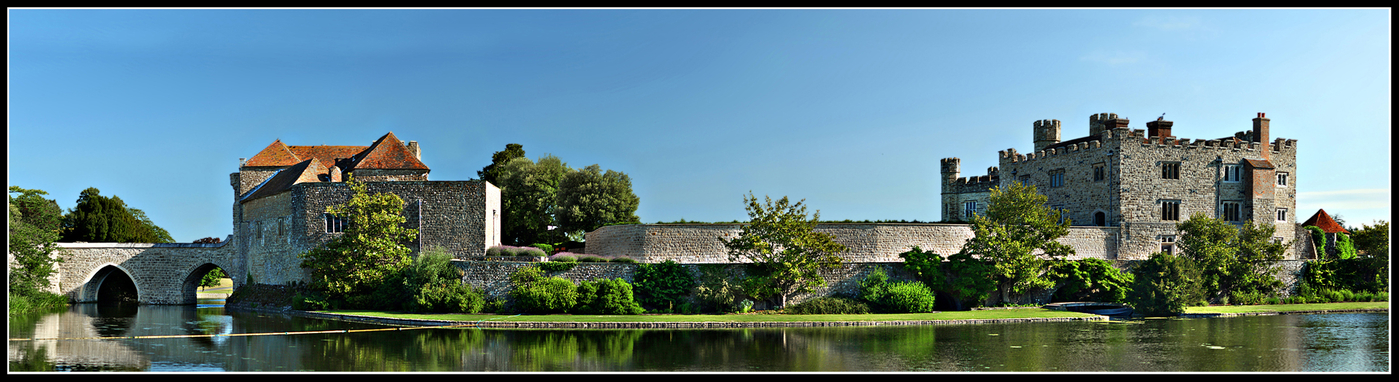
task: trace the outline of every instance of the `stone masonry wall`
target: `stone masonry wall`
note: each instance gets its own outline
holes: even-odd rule
[[[611,257],[625,256],[647,264],[671,260],[682,263],[729,263],[727,252],[719,238],[734,238],[740,233],[741,224],[637,224],[629,225],[605,226],[587,234],[585,253]],[[898,255],[916,246],[923,250],[946,255],[958,252],[966,241],[973,237],[970,227],[964,224],[854,223],[818,224],[816,231],[834,235],[835,241],[847,247],[848,251],[841,256],[849,262],[902,262]],[[1071,227],[1069,235],[1059,241],[1076,248],[1076,258],[1089,257],[1111,259],[1119,253],[1117,227]]]
[[[233,246],[226,241],[216,244],[171,243],[166,244],[116,243],[58,243],[65,261],[58,266],[57,290],[78,302],[92,302],[96,300],[98,289],[104,278],[119,272],[130,278],[137,285],[138,301],[148,304],[193,304],[199,281],[212,267],[220,267],[235,280],[235,286],[241,286],[245,280],[241,277],[243,265],[234,253]]]

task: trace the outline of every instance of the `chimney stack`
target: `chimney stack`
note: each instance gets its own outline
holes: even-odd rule
[[[1172,130],[1173,121],[1165,121],[1162,116],[1157,118],[1159,119],[1147,123],[1148,131],[1148,137],[1159,137],[1158,143],[1159,142],[1164,144],[1167,138],[1172,136]]]
[[[1263,153],[1263,158],[1266,160],[1270,159],[1268,143],[1269,137],[1269,119],[1265,118],[1265,113],[1259,112],[1253,120],[1252,142],[1260,143],[1260,149]]]

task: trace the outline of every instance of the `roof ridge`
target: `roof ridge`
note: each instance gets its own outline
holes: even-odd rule
[[[355,169],[399,169],[428,170],[429,168],[407,149],[403,143],[390,131],[378,139],[355,160],[351,167]]]

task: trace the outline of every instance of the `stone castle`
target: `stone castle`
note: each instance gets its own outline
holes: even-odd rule
[[[240,160],[239,171],[229,176],[234,192],[233,219],[234,233],[232,241],[235,258],[243,259],[248,273],[257,283],[280,284],[306,279],[297,255],[343,233],[346,221],[326,213],[327,207],[348,202],[353,193],[344,181],[350,177],[366,184],[370,193],[393,193],[405,201],[406,227],[418,229],[418,240],[408,244],[416,254],[432,246],[442,247],[458,258],[484,255],[487,248],[500,244],[501,199],[499,188],[485,181],[428,181],[429,168],[421,160],[421,149],[416,141],[402,142],[391,131],[368,146],[288,146],[278,139],[251,158]]]
[[[1298,237],[1296,220],[1297,140],[1280,138],[1270,141],[1269,120],[1260,112],[1252,121],[1252,128],[1224,138],[1190,140],[1173,136],[1172,123],[1161,118],[1146,123],[1146,131],[1128,128],[1129,119],[1106,112],[1090,116],[1087,136],[1062,141],[1060,120],[1041,120],[1033,123],[1034,151],[1023,155],[1012,148],[999,153],[999,167],[990,167],[986,175],[962,177],[959,157],[941,159],[941,214],[943,222],[970,221],[973,214],[984,214],[992,188],[1016,182],[1036,186],[1050,207],[1060,211],[1076,226],[1119,227],[1118,252],[1132,254],[1175,251],[1176,224],[1198,213],[1240,224],[1245,221],[1276,226],[1275,240],[1285,243]],[[1298,259],[1297,245],[1288,250],[1288,259]]]

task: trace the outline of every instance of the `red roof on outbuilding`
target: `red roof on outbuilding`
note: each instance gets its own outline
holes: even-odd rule
[[[1339,232],[1350,233],[1339,224],[1334,221],[1323,209],[1319,209],[1317,213],[1303,223],[1303,226],[1315,226],[1327,233],[1335,233]]]

